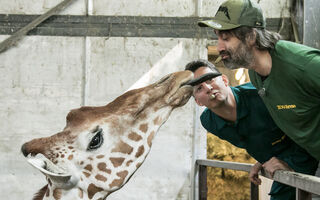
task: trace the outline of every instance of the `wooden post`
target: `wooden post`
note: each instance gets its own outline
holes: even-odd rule
[[[199,165],[199,200],[207,200],[207,167],[202,165]]]
[[[300,189],[296,188],[296,200],[311,200],[312,198],[312,197],[311,193],[305,191]]]
[[[251,188],[250,192],[251,194],[250,199],[253,200],[259,200],[259,186],[256,185],[251,182],[250,188]]]

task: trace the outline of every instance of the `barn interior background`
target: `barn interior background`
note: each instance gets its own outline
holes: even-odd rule
[[[69,5],[40,24],[18,40],[14,46],[5,46],[5,50],[0,53],[0,144],[0,199],[31,199],[34,193],[45,184],[44,176],[30,166],[20,152],[21,145],[32,138],[47,136],[60,131],[65,125],[65,117],[69,110],[85,105],[104,105],[129,89],[154,82],[166,74],[183,69],[185,64],[192,60],[200,58],[215,60],[217,53],[215,49],[216,37],[210,29],[201,29],[196,26],[197,21],[213,16],[223,0],[181,0],[177,1],[161,0],[73,0]],[[197,191],[193,189],[197,183],[194,178],[194,161],[199,158],[207,158],[207,137],[198,120],[201,110],[191,99],[186,106],[175,111],[157,135],[150,154],[143,165],[125,187],[109,196],[111,200],[129,199],[176,200],[195,199]],[[285,39],[302,42],[319,48],[319,26],[309,22],[317,21],[311,13],[320,8],[309,5],[316,4],[316,0],[295,1],[291,0],[257,0],[264,11],[269,29],[280,32]],[[4,41],[19,30],[35,20],[63,1],[59,0],[0,0],[0,41]],[[221,169],[208,174],[215,178],[209,180],[209,199],[247,199],[247,192],[241,197],[235,195],[237,186],[233,185],[242,182],[248,185],[245,174],[221,173]],[[217,139],[209,136],[208,157],[217,159],[253,162],[251,158],[242,151],[231,147]],[[222,69],[229,76],[232,85],[248,81],[245,70],[229,71]],[[225,177],[231,187],[221,190],[220,182],[217,178]],[[289,14],[295,13],[294,18]],[[305,12],[305,8],[312,9]]]

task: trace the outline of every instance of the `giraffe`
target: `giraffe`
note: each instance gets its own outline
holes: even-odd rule
[[[21,150],[29,163],[45,175],[48,183],[34,196],[34,200],[72,200],[76,199],[91,200],[100,200],[105,199],[113,192],[121,188],[142,164],[149,152],[155,135],[159,128],[168,118],[173,109],[185,105],[192,94],[192,86],[185,84],[193,78],[193,73],[189,71],[182,71],[167,75],[157,82],[146,87],[129,91],[120,96],[106,106],[94,107],[83,107],[72,110],[67,115],[65,128],[60,132],[49,137],[37,138],[23,144]]]

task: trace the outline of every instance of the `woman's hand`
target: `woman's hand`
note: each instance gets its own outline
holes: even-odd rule
[[[269,161],[265,162],[262,166],[266,172],[270,173],[272,177],[274,176],[274,172],[277,170],[281,170],[294,171],[293,169],[289,167],[289,165],[285,162],[275,157],[272,157]]]
[[[260,180],[258,173],[259,175],[259,172],[262,168],[262,164],[258,162],[254,164],[250,171],[249,176],[250,181],[256,185],[260,185],[261,183],[261,178]]]

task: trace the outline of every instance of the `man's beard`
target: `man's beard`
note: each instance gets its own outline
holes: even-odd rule
[[[230,69],[245,68],[249,68],[249,67],[253,60],[253,55],[251,49],[245,44],[241,42],[235,49],[228,49],[220,52],[220,54],[224,54],[228,55],[228,58],[224,59],[223,60],[225,66]]]

